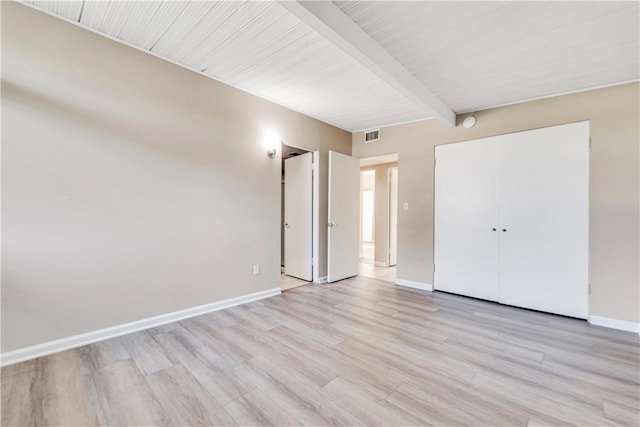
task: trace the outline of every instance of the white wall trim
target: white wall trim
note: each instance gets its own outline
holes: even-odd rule
[[[400,279],[396,279],[396,284],[398,285],[416,289],[424,290],[429,291],[433,291],[434,288],[432,284],[425,283],[407,280]]]
[[[627,321],[604,317],[598,316],[589,316],[588,320],[590,324],[614,329],[637,333],[640,334],[640,322],[635,322]]]
[[[328,281],[328,277],[326,276],[321,276],[323,277],[319,277],[317,282],[315,283],[324,284],[322,283],[327,283]]]
[[[375,261],[374,264],[377,267],[386,267],[384,268],[388,267],[387,263],[378,261]]]
[[[190,308],[143,319],[64,338],[7,352],[1,354],[0,366],[5,366],[78,347],[165,324],[235,306],[281,294],[280,287],[228,299]]]

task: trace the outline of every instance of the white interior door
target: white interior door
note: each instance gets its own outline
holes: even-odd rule
[[[285,274],[308,281],[312,281],[312,210],[313,206],[312,189],[312,169],[313,153],[307,153],[285,160],[284,225],[284,264]]]
[[[490,141],[481,141],[450,144],[436,147],[435,188],[434,260],[435,264],[434,287],[439,290],[490,300],[497,301],[499,296],[498,288],[499,278],[498,262],[499,246],[497,188],[497,165],[496,146]]]
[[[588,224],[589,122],[582,122],[514,134],[512,138],[504,138],[499,142],[500,164],[500,302],[513,305],[581,318],[586,318],[588,314]]]
[[[360,220],[359,216],[360,204],[359,200],[360,192],[360,171],[359,160],[349,156],[331,151],[329,151],[328,209],[328,282],[333,282],[354,276],[358,274],[359,232]]]
[[[395,266],[397,263],[397,219],[398,197],[398,167],[393,167],[388,169],[389,173],[388,177],[389,183],[389,198],[388,202],[389,210],[389,228],[388,232],[389,240],[388,238],[389,246],[389,255],[388,266]]]

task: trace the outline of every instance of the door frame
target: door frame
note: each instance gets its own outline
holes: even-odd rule
[[[314,284],[320,283],[319,270],[319,249],[320,245],[319,232],[319,165],[320,159],[319,150],[315,150],[299,145],[290,143],[282,139],[281,144],[281,153],[284,152],[282,146],[285,145],[294,148],[300,149],[312,153],[312,169],[313,173],[312,180],[312,280]],[[281,200],[284,195],[282,193],[282,185],[280,188],[281,192],[280,196]]]
[[[400,157],[398,152],[392,152],[389,153],[373,155],[357,158],[361,162],[370,159],[385,159],[380,163],[376,163],[371,165],[365,164],[360,166],[360,172],[364,167],[365,170],[382,165],[395,163],[395,166],[387,166],[383,172],[387,181],[387,185],[385,185],[384,194],[375,193],[375,200],[379,197],[384,197],[386,206],[386,220],[384,226],[384,235],[386,238],[385,259],[381,262],[376,263],[374,255],[374,265],[378,267],[390,267],[390,211],[390,193],[389,180],[391,168],[397,168],[399,175],[400,166],[399,157]],[[397,267],[397,258],[398,246],[396,243],[396,264],[393,265]],[[396,205],[396,219],[398,219],[399,210]],[[359,227],[362,228],[362,215],[361,213]],[[397,189],[397,196],[399,196],[399,186]],[[374,220],[374,230],[376,224],[377,220]],[[397,235],[397,223],[396,225],[396,237]],[[360,239],[360,243],[362,243],[362,239]]]
[[[387,263],[386,267],[389,267],[397,265],[397,232],[398,208],[397,204],[398,196],[398,181],[397,177],[399,172],[398,165],[387,168],[387,225],[386,229],[387,233],[387,257],[386,261]],[[391,216],[392,209],[395,209],[395,217],[396,221],[395,228],[396,243],[395,247],[396,263],[391,265],[391,252],[392,246],[391,242],[392,230],[392,214]],[[392,186],[395,185],[395,190],[396,204],[394,208],[392,202]],[[392,169],[396,169],[396,180],[392,182]]]

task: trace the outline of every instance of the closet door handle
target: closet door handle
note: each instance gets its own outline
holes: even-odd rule
[[[492,231],[497,231],[497,229],[496,228],[492,228]]]
[[[506,232],[508,230],[506,229],[502,229],[502,232]]]

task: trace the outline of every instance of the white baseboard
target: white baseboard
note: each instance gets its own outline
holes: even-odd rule
[[[374,264],[377,267],[384,267],[386,268],[388,266],[387,263],[383,262],[375,261]]]
[[[636,322],[627,321],[604,317],[596,316],[589,316],[589,323],[597,326],[601,326],[614,329],[637,333],[640,334],[640,323]]]
[[[280,287],[211,303],[165,314],[85,333],[23,348],[0,354],[0,366],[5,366],[44,356],[104,340],[150,328],[231,307],[281,294]]]
[[[326,276],[321,276],[323,277],[319,277],[317,283],[320,284],[327,283],[328,279],[328,277]]]
[[[398,285],[412,288],[417,289],[429,291],[433,291],[433,285],[431,284],[413,281],[400,279],[396,279],[396,284]]]

